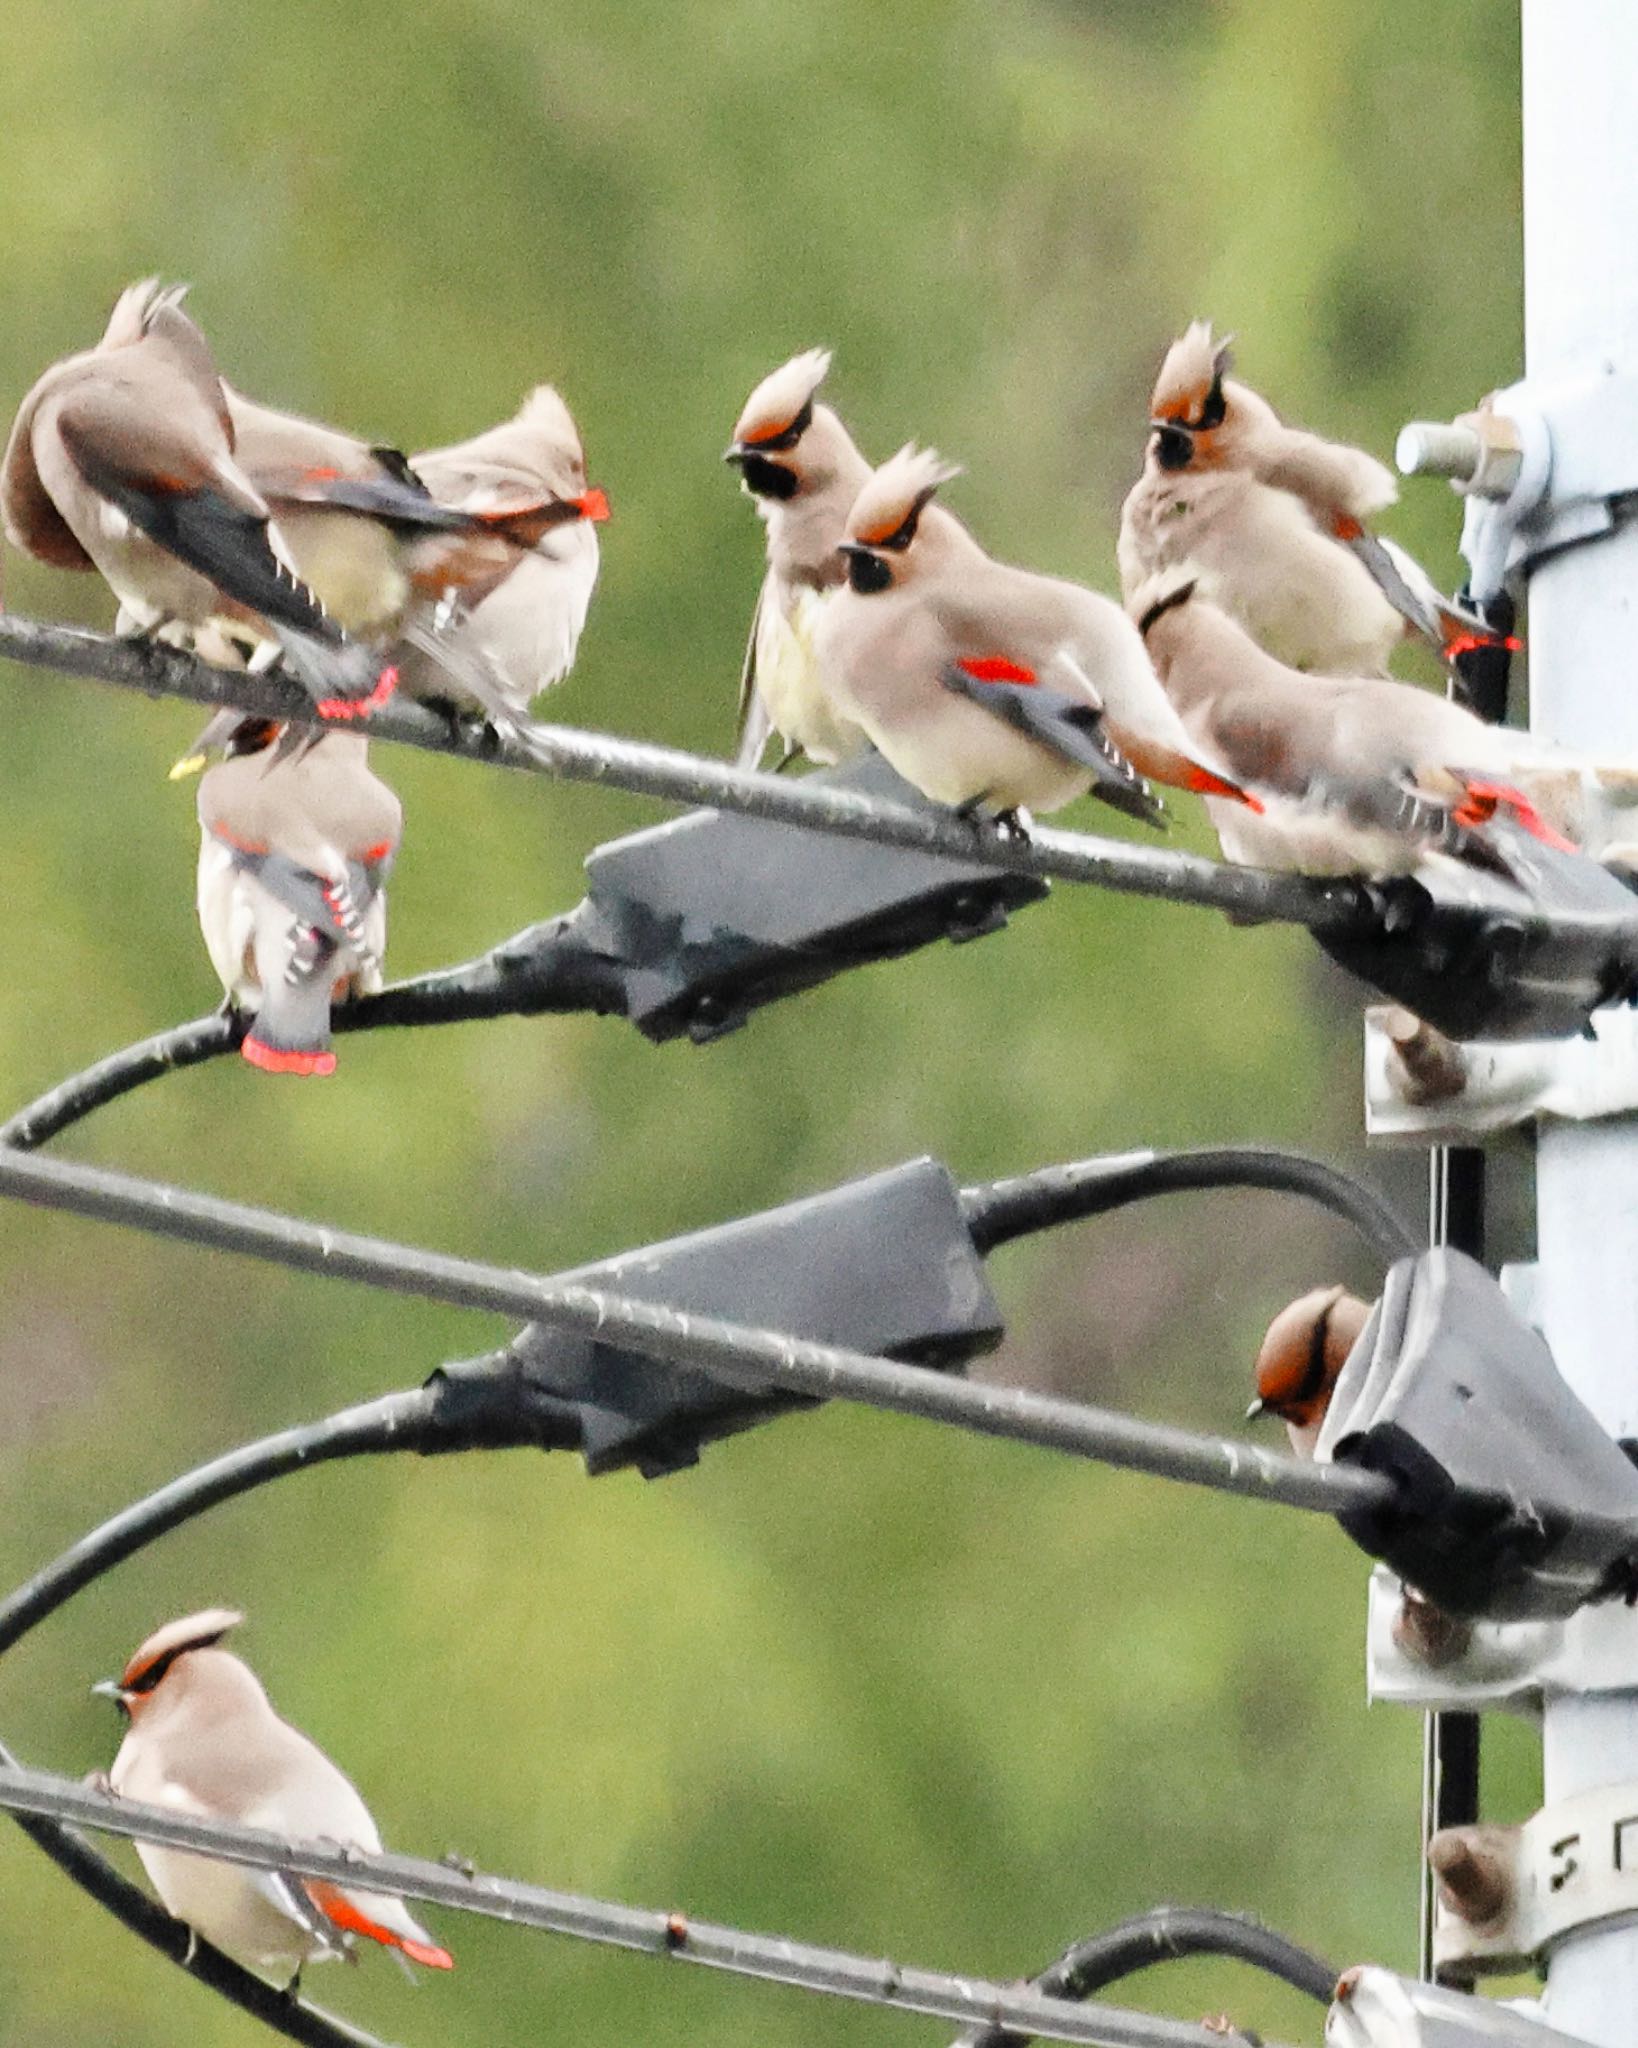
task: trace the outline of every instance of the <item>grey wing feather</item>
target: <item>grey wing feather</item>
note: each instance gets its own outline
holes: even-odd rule
[[[1042,685],[976,681],[953,663],[942,674],[945,686],[1062,757],[1093,770],[1094,793],[1118,809],[1151,823],[1160,823],[1164,813],[1145,781],[1105,733],[1100,709]]]
[[[1390,605],[1442,653],[1452,629],[1464,629],[1488,636],[1489,630],[1484,621],[1438,591],[1437,587],[1410,555],[1396,545],[1365,530],[1343,542],[1360,560]]]
[[[757,646],[768,593],[769,577],[765,575],[753,612],[742,670],[738,706],[736,767],[754,770],[760,762],[772,729],[771,720],[756,687]]]

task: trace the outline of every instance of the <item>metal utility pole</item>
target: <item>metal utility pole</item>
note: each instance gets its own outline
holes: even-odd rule
[[[1527,379],[1542,390],[1583,379],[1611,379],[1610,436],[1638,454],[1638,0],[1523,0],[1524,209]],[[1538,1242],[1545,1334],[1566,1379],[1614,1436],[1638,1435],[1638,1123],[1624,1119],[1587,1125],[1545,1123],[1538,1141]],[[1558,552],[1539,565],[1530,584],[1529,627],[1532,728],[1570,746],[1638,758],[1638,524],[1628,519],[1605,537]],[[1627,2048],[1638,2036],[1638,1924],[1598,1924],[1567,1939],[1551,1958],[1545,2003],[1551,2025],[1609,2048]],[[1547,1806],[1595,1788],[1638,1783],[1638,1677],[1626,1693],[1547,1696],[1544,1718],[1544,1792]]]

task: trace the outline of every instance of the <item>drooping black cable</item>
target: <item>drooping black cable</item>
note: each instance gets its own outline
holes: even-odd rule
[[[59,1868],[133,1934],[209,1988],[278,2033],[309,2048],[386,2048],[378,2039],[331,2014],[264,1981],[192,1933],[90,1847],[78,1830],[61,1822],[13,1812],[11,1819]],[[17,1758],[0,1742],[0,1767],[19,1768]]]
[[[0,1603],[0,1655],[84,1587],[152,1541],[211,1507],[283,1475],[337,1459],[369,1453],[420,1448],[436,1396],[430,1388],[419,1388],[384,1396],[313,1423],[288,1429],[241,1447],[191,1471],[114,1516],[82,1538]]]
[[[61,1082],[0,1125],[0,1143],[24,1150],[34,1149],[98,1109],[162,1075],[199,1064],[234,1049],[241,1033],[236,1020],[219,1011],[130,1045]]]
[[[1376,1191],[1318,1160],[1277,1149],[1250,1146],[1202,1148],[1165,1153],[1144,1151],[1055,1166],[962,1191],[964,1220],[982,1254],[1023,1235],[1105,1212],[1158,1194],[1245,1186],[1299,1195],[1340,1215],[1355,1226],[1387,1266],[1422,1249],[1414,1235]]]
[[[1329,2007],[1339,1974],[1329,1963],[1250,1917],[1218,1909],[1162,1907],[1132,1917],[1075,1944],[1029,1982],[1035,1990],[1052,1997],[1084,2000],[1112,1983],[1163,1962],[1201,1955],[1222,1956],[1246,1963]],[[995,2025],[963,2032],[953,2048],[1021,2048],[1031,2037]]]
[[[471,961],[416,977],[337,1006],[331,1020],[336,1035],[377,1029],[457,1023],[500,1016],[574,1012],[621,1013],[625,1001],[617,963],[604,958],[573,912],[515,935]],[[244,1020],[219,1010],[119,1050],[53,1087],[0,1125],[0,1144],[33,1150],[102,1107],[160,1077],[236,1051],[244,1034]]]

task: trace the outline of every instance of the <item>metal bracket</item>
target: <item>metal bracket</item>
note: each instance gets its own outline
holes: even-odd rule
[[[1441,1882],[1435,1911],[1434,1960],[1439,1971],[1459,1966],[1466,1972],[1505,1973],[1540,1964],[1559,1942],[1592,1924],[1638,1919],[1638,1785],[1595,1788],[1541,1810],[1521,1826],[1447,1830],[1434,1839],[1438,1860],[1464,1864],[1482,1877],[1482,1885],[1456,1890]]]
[[[1413,422],[1399,437],[1395,458],[1404,474],[1443,474],[1468,499],[1461,545],[1472,571],[1470,595],[1482,604],[1500,594],[1508,579],[1550,553],[1606,535],[1628,511],[1627,500],[1638,500],[1638,379],[1610,372],[1545,387],[1522,381],[1488,396],[1479,409],[1448,426]]]
[[[1535,1999],[1471,1999],[1459,1991],[1444,1991],[1435,1985],[1422,1985],[1369,1962],[1345,1971],[1337,1988],[1337,2001],[1325,2019],[1325,2048],[1588,2048],[1547,2024]]]
[[[1504,1711],[1535,1719],[1546,1695],[1630,1692],[1638,1665],[1638,1610],[1615,1601],[1583,1608],[1565,1619],[1456,1622],[1430,1653],[1419,1630],[1406,1628],[1404,1585],[1387,1567],[1378,1565],[1370,1575],[1367,1622],[1367,1684],[1370,1701],[1399,1704],[1425,1712]]]
[[[1380,1967],[1366,1964],[1344,1972],[1325,2024],[1326,2048],[1585,2048],[1585,2044],[1543,2023],[1536,2001],[1493,2001],[1406,1979]]]
[[[1376,1005],[1365,1012],[1364,1078],[1366,1127],[1370,1140],[1392,1144],[1465,1143],[1546,1117],[1585,1122],[1638,1110],[1638,1012],[1605,1007],[1593,1014],[1586,1035],[1571,1039],[1451,1041],[1398,1005]]]

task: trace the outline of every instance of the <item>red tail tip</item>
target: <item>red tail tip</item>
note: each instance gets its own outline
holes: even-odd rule
[[[430,1968],[453,1969],[454,1958],[441,1947],[406,1936],[372,1919],[340,1887],[321,1879],[304,1880],[307,1895],[332,1923],[346,1931],[399,1950],[412,1960]]]
[[[247,1035],[241,1043],[241,1057],[264,1072],[294,1074],[300,1076],[328,1076],[335,1071],[336,1057],[333,1051],[312,1052],[274,1048],[252,1035]]]
[[[388,665],[381,670],[374,686],[366,696],[357,699],[335,698],[320,700],[315,707],[322,717],[331,721],[346,721],[365,717],[389,701],[397,688],[399,676],[396,666]]]
[[[606,492],[600,487],[592,487],[581,496],[573,501],[583,518],[594,523],[606,522],[612,514]]]
[[[955,665],[972,680],[987,683],[1008,683],[1033,686],[1037,681],[1036,672],[1003,656],[960,658]]]

